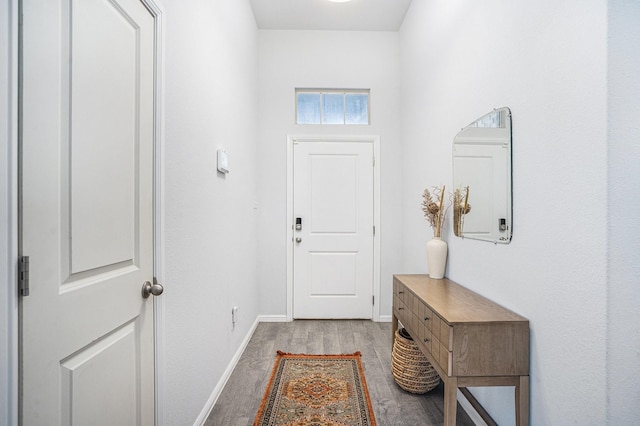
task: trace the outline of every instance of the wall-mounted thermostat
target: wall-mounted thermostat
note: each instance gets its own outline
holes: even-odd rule
[[[228,157],[226,150],[222,149],[218,149],[217,152],[217,170],[222,173],[226,173],[225,174],[229,172]]]

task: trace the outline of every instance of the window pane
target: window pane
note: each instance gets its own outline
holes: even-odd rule
[[[297,124],[320,124],[320,93],[297,93]]]
[[[323,107],[322,124],[344,124],[344,94],[340,93],[339,94],[333,93],[328,94],[323,94]]]
[[[499,128],[503,127],[501,117],[500,110],[494,111],[486,115],[479,119],[475,122],[470,125],[470,127],[491,128]]]
[[[368,94],[346,94],[345,103],[346,103],[345,116],[345,120],[346,124],[369,124],[368,105]]]

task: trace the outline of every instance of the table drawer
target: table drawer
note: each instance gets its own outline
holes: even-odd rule
[[[438,363],[442,369],[446,372],[447,375],[451,376],[452,374],[451,368],[452,362],[452,352],[448,351],[446,347],[439,342],[435,341],[432,346],[437,343],[439,346]]]
[[[394,280],[393,285],[393,290],[394,296],[397,296],[400,301],[404,302],[405,300],[405,296],[408,292],[408,291],[405,286],[396,280]]]
[[[451,376],[452,374],[451,368],[452,352],[449,352],[445,346],[440,342],[432,336],[431,340],[427,342],[423,342],[421,341],[423,349],[427,349],[429,351],[433,358],[440,368],[446,375]]]
[[[405,289],[405,291],[402,295],[405,297],[403,299],[406,309],[413,314],[415,311],[413,310],[416,297],[409,291]]]
[[[453,349],[452,334],[451,327],[436,314],[432,314],[432,318],[431,329],[433,335],[448,351],[452,351]]]
[[[421,324],[418,329],[418,339],[422,346],[427,352],[431,353],[431,350],[433,338],[431,332],[428,328]]]
[[[432,326],[434,313],[427,307],[427,305],[421,302],[416,298],[419,303],[417,310],[414,311],[418,317],[422,325],[427,328],[432,333]]]
[[[394,313],[399,321],[404,325],[407,326],[409,322],[410,314],[404,303],[398,296],[394,295],[393,308]]]
[[[442,344],[446,347],[449,352],[453,350],[452,327],[445,322],[441,320],[440,323],[440,328],[439,339]]]

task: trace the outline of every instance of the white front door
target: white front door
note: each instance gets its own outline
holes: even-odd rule
[[[345,142],[321,141],[317,142],[293,142],[293,211],[294,219],[293,242],[294,318],[372,318],[373,304],[374,198],[373,142]]]
[[[505,241],[505,235],[510,235],[510,231],[500,228],[503,221],[505,226],[511,223],[511,218],[506,215],[510,210],[504,207],[508,205],[510,177],[505,166],[509,161],[509,151],[506,144],[486,143],[455,143],[453,150],[453,164],[456,171],[456,180],[454,184],[456,188],[470,187],[470,203],[473,209],[464,217],[464,237],[482,239],[492,241]],[[505,129],[489,129],[497,132]]]
[[[153,297],[143,298],[141,292],[144,281],[153,281],[153,240],[154,18],[139,0],[23,0],[21,185],[21,255],[30,257],[30,293],[21,297],[21,416],[23,425],[153,425],[154,418]]]

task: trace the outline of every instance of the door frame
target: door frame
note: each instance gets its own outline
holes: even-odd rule
[[[0,277],[6,278],[7,288],[0,288],[0,306],[7,307],[6,316],[0,319],[0,338],[7,343],[7,353],[0,365],[0,411],[6,414],[0,418],[0,423],[17,426],[19,415],[19,379],[18,375],[19,355],[19,297],[17,289],[17,267],[19,252],[18,244],[19,214],[19,81],[19,0],[8,0],[0,11],[0,23],[9,29],[0,36],[0,45],[7,45],[7,58],[0,58],[0,93],[7,93],[7,102],[0,106],[0,116],[6,117],[5,125],[0,126],[0,133],[7,136],[7,148],[0,155],[0,163],[5,164],[7,172],[0,177],[0,187],[7,195],[0,200],[0,218],[6,218],[6,226],[0,233],[7,236],[6,245],[0,249],[0,254],[6,254],[0,261]],[[164,271],[164,197],[164,93],[163,89],[164,43],[163,9],[153,0],[139,0],[154,17],[154,112],[153,157],[154,171],[153,181],[154,237],[154,276],[163,283]],[[154,328],[155,376],[154,385],[155,425],[163,426],[162,410],[163,406],[164,384],[163,303],[163,298],[153,298],[154,308]]]
[[[0,164],[6,167],[4,173],[0,174],[0,191],[3,195],[0,201],[0,223],[4,224],[0,233],[0,239],[3,245],[0,249],[0,283],[6,283],[0,290],[0,339],[4,350],[6,343],[6,354],[0,354],[0,423],[14,426],[18,425],[18,405],[19,401],[18,376],[18,303],[17,279],[18,239],[18,65],[18,18],[19,0],[9,0],[0,6],[0,27],[5,29],[0,36],[0,45],[7,48],[0,60],[0,99],[6,100],[0,106],[0,116],[7,119],[0,123],[0,138],[6,137],[7,142],[5,147],[0,147]]]
[[[164,62],[164,42],[165,32],[163,23],[164,11],[155,0],[139,0],[154,17],[154,99],[153,103],[154,123],[153,146],[153,268],[153,275],[162,285],[166,285],[164,278],[164,186],[164,92],[163,88]],[[163,341],[164,331],[164,297],[153,297],[154,313],[153,324],[154,346],[154,408],[155,426],[164,426],[163,412],[164,392],[165,388],[164,373],[165,346]]]
[[[373,195],[374,199],[373,212],[373,222],[376,231],[373,240],[373,289],[374,303],[372,307],[373,321],[380,322],[380,236],[381,232],[380,221],[380,137],[376,135],[287,135],[287,187],[286,220],[285,227],[286,231],[287,263],[286,267],[287,273],[287,288],[286,292],[287,302],[286,321],[293,321],[293,275],[294,259],[293,226],[294,221],[293,188],[294,178],[293,161],[294,157],[293,152],[294,143],[317,142],[362,142],[373,143]]]

